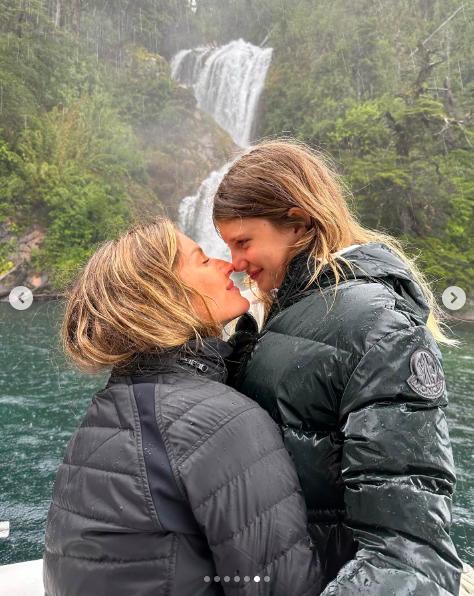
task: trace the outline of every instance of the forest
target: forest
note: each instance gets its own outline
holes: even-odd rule
[[[166,211],[175,216],[179,200],[196,190],[200,180],[232,153],[232,140],[203,114],[198,113],[191,92],[172,82],[169,63],[175,52],[202,44],[221,45],[238,38],[275,49],[259,111],[258,138],[284,134],[300,139],[332,156],[348,187],[348,197],[366,226],[382,228],[403,239],[410,253],[417,254],[428,276],[441,287],[458,284],[474,299],[474,2],[455,0],[145,0],[0,0],[0,223],[9,230],[0,246],[0,274],[12,268],[16,238],[36,224],[45,231],[44,241],[31,253],[31,268],[49,274],[53,287],[59,290],[100,241],[113,236],[138,217]],[[212,152],[202,146],[201,138],[212,135]]]

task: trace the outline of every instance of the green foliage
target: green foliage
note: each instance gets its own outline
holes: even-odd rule
[[[120,111],[124,120],[133,125],[136,129],[146,130],[152,122],[155,126],[161,122],[166,125],[176,117],[174,106],[174,98],[176,86],[171,77],[171,71],[169,65],[161,56],[148,52],[145,48],[138,46],[128,46],[124,51],[124,59],[121,70],[108,80],[108,88],[114,104]]]
[[[4,257],[0,257],[0,276],[10,271],[13,266],[13,262],[11,261],[7,261]]]
[[[62,272],[74,269],[92,253],[96,244],[127,225],[132,219],[129,191],[130,184],[134,181],[134,194],[149,197],[151,191],[147,187],[146,168],[133,132],[120,118],[118,112],[109,106],[104,98],[96,95],[92,97],[85,96],[72,108],[63,110],[56,108],[31,119],[31,127],[21,133],[18,140],[16,154],[3,145],[1,168],[10,168],[10,174],[3,185],[1,199],[14,213],[16,220],[21,224],[28,221],[32,215],[47,228],[48,234],[35,263],[42,269],[52,269],[58,281],[66,279]]]
[[[173,118],[173,104],[176,88],[170,77],[169,66],[162,58],[143,47],[126,46],[123,36],[118,49],[115,24],[124,34],[123,25],[113,21],[117,9],[107,13],[106,3],[94,2],[86,7],[80,0],[30,1],[24,4],[13,0],[0,0],[0,219],[13,218],[24,231],[33,223],[40,223],[48,231],[45,240],[34,256],[34,265],[40,270],[49,270],[55,285],[60,287],[101,241],[113,236],[144,210],[147,214],[160,212],[161,205],[149,186],[142,145],[135,132],[148,121]],[[103,11],[101,47],[94,48],[83,26],[93,20],[93,11]],[[150,10],[160,8],[157,2],[141,2],[127,8],[136,26],[139,11],[145,19]],[[11,262],[1,255],[0,271],[12,266]],[[113,53],[117,51],[124,57],[118,69]],[[162,12],[157,19],[165,26],[170,17]],[[156,22],[145,26],[147,35]]]
[[[18,247],[18,243],[16,239],[11,239],[6,242],[5,241],[0,243],[0,276],[8,272],[13,267],[13,263],[11,259],[11,255],[15,252]],[[18,227],[15,223],[10,223],[9,230],[10,233],[18,232]]]

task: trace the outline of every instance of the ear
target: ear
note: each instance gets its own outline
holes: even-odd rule
[[[294,232],[301,234],[311,227],[311,219],[308,213],[303,209],[299,207],[293,207],[288,211],[287,218],[295,219]],[[301,224],[304,221],[306,225]]]

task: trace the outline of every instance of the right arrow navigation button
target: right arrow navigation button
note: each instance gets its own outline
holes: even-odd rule
[[[452,286],[443,291],[442,299],[444,306],[450,310],[457,310],[463,307],[466,301],[466,295],[463,289],[457,286]]]

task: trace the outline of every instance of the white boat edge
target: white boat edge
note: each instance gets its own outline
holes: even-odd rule
[[[28,561],[0,566],[0,588],[1,593],[9,596],[44,596],[43,575],[43,559]]]

